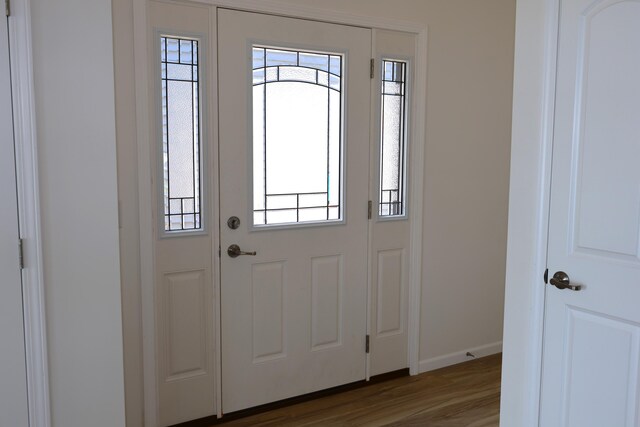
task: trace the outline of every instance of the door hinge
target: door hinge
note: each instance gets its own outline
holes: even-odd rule
[[[11,16],[10,15],[10,0],[5,0],[5,12],[7,17]]]
[[[24,269],[24,260],[23,239],[20,238],[18,242],[18,255],[19,267],[20,269]]]
[[[548,284],[548,269],[549,268],[545,269],[544,276],[543,275],[544,281],[545,282],[543,283]]]
[[[122,205],[121,200],[118,200],[118,205],[117,203],[118,211],[118,225],[119,229],[121,229],[123,228],[122,211]]]
[[[218,257],[221,258],[221,246],[219,246],[218,251]]]
[[[370,199],[368,202],[368,219],[371,219],[372,217],[372,202]]]
[[[365,342],[365,351],[368,355],[370,352],[370,335],[366,335]]]
[[[374,58],[371,58],[370,61],[370,78],[373,79],[374,77],[374,72],[375,62]]]

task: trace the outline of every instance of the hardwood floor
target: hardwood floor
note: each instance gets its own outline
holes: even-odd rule
[[[330,396],[223,423],[227,426],[414,426],[443,427],[480,427],[499,426],[501,355],[498,354],[415,376],[398,378]]]

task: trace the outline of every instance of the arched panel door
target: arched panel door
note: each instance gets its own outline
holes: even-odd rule
[[[621,1],[563,0],[561,4],[559,39],[548,258],[549,280],[546,290],[541,418],[541,426],[640,426],[640,145],[640,1]]]

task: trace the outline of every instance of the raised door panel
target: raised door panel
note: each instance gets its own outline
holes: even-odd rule
[[[206,374],[207,370],[206,345],[206,334],[208,329],[206,323],[205,274],[204,270],[165,274],[164,280],[165,309],[163,318],[166,319],[164,341],[167,360],[165,376],[165,381],[174,381],[189,377]]]
[[[315,257],[311,259],[311,345],[313,350],[317,350],[332,346],[341,345],[342,325],[342,299],[343,285],[342,256],[327,256],[325,257]]]
[[[284,298],[285,286],[285,262],[273,262],[256,264],[252,265],[252,337],[253,359],[254,363],[277,358],[286,357],[285,344],[285,314],[286,310]]]
[[[574,233],[573,247],[576,252],[635,262],[640,262],[640,168],[637,163],[640,158],[640,145],[636,142],[640,135],[640,51],[640,33],[637,28],[640,21],[640,2],[626,1],[622,2],[605,2],[587,11],[581,21],[575,103],[576,124],[574,136],[573,162],[575,174],[574,183]]]
[[[376,332],[378,336],[402,333],[403,329],[404,290],[403,285],[404,268],[403,253],[402,249],[378,251],[377,298]]]
[[[640,325],[599,313],[591,312],[569,307],[567,311],[566,353],[563,362],[562,396],[563,404],[562,425],[573,426],[637,426],[639,405],[637,398],[639,383],[638,369],[640,362]]]

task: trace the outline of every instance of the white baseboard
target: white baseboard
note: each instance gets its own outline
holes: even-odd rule
[[[422,373],[471,360],[474,358],[466,355],[469,352],[474,354],[476,359],[498,353],[502,352],[502,341],[484,345],[444,355],[422,360],[419,363],[419,372]]]

